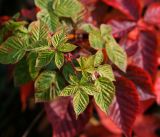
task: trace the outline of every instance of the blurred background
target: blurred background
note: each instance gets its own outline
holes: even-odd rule
[[[51,137],[52,135],[51,128],[47,120],[43,109],[43,105],[41,104],[37,104],[35,105],[33,99],[32,101],[32,97],[27,103],[27,106],[25,110],[22,110],[22,105],[20,98],[20,90],[19,88],[15,88],[12,77],[12,70],[13,66],[3,65],[0,64],[0,137]],[[0,16],[12,16],[24,8],[31,9],[35,6],[33,0],[0,0]]]

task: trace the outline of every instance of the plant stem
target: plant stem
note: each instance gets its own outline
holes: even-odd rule
[[[31,123],[29,127],[27,129],[22,136],[23,137],[27,137],[31,131],[32,129],[41,117],[43,115],[44,111],[43,109],[35,118]]]

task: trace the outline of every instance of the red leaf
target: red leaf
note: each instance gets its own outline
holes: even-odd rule
[[[156,55],[157,44],[156,37],[154,33],[147,31],[141,31],[140,33],[138,45],[139,47],[139,52],[136,57],[135,55],[133,58],[135,64],[149,72],[153,79],[155,78],[157,71],[157,53]]]
[[[56,100],[51,103],[49,103],[45,104],[45,111],[46,109],[48,119],[52,126],[53,130],[53,137],[73,137],[79,133],[83,129],[85,125],[88,121],[91,115],[91,111],[89,107],[86,111],[76,119],[74,111],[70,101],[71,101],[71,99],[67,97],[64,98],[60,98]]]
[[[110,119],[111,118],[107,116],[106,113],[105,113],[95,104],[97,112],[98,112],[98,115],[100,119],[101,124],[109,131],[116,134],[122,134],[122,133],[121,129],[116,126],[118,125],[114,125],[116,124]]]
[[[126,15],[131,19],[138,20],[140,18],[141,12],[141,6],[139,0],[103,0],[105,3],[109,5],[114,7],[115,8],[119,10]]]
[[[155,91],[157,103],[160,105],[160,79],[159,76],[156,80],[155,85]]]
[[[150,5],[145,14],[144,19],[146,22],[160,27],[160,3],[154,3]]]
[[[0,19],[0,27],[11,18],[8,16],[1,16]]]
[[[110,109],[109,114],[111,118],[118,127],[122,129],[124,133],[127,137],[131,137],[132,130],[134,122],[136,118],[136,116],[139,110],[139,100],[137,91],[135,85],[131,81],[124,77],[119,77],[121,78],[117,78],[116,81],[115,86],[116,84],[116,98],[112,105],[111,105]]]
[[[124,21],[112,20],[107,23],[112,26],[112,33],[114,36],[115,37],[123,37],[124,36],[133,29],[136,25],[136,23],[131,21]]]
[[[90,125],[89,127],[86,127],[88,128],[84,131],[85,133],[79,137],[122,137],[122,135],[120,134],[116,134],[112,133],[107,129],[100,124],[95,126],[94,125]]]
[[[22,110],[25,110],[26,108],[28,98],[34,93],[34,86],[33,81],[31,81],[25,84],[20,87],[20,95],[22,106]]]
[[[145,101],[143,100],[153,99],[154,97],[154,92],[153,94],[154,90],[152,80],[150,76],[147,72],[140,68],[136,66],[130,65],[129,67],[128,65],[127,71],[128,72],[124,75],[129,79],[136,85],[137,89],[138,93],[139,91],[140,100]]]
[[[152,2],[156,2],[156,0],[140,0],[140,2],[142,6],[142,7],[149,6],[147,5],[154,3]]]
[[[36,13],[39,11],[35,8],[30,10],[28,9],[22,9],[21,12],[22,17],[28,20],[32,21],[36,19]]]
[[[143,101],[140,101],[140,113],[142,114],[148,110],[155,102],[155,98],[147,100]]]
[[[138,38],[137,40],[133,40],[129,39],[128,38],[124,40],[120,43],[124,49],[126,49],[128,55],[133,55],[128,58],[129,60],[129,64],[135,65],[147,71],[152,76],[152,80],[155,80],[156,75],[157,71],[157,42],[156,37],[154,33],[150,31],[141,31],[138,36]],[[135,50],[132,50],[133,49]]]
[[[156,135],[156,130],[160,129],[160,118],[157,114],[157,116],[155,115],[145,116],[142,115],[138,116],[136,121],[134,127],[135,136],[140,137],[158,137],[158,135]]]
[[[123,38],[125,39],[121,39],[120,44],[125,50],[127,54],[129,60],[129,57],[131,57],[135,55],[137,53],[138,49],[138,41],[137,40],[133,40],[129,38]]]
[[[105,23],[109,22],[111,20],[129,20],[129,18],[125,15],[122,13],[118,11],[120,10],[113,9],[109,12],[107,12],[107,13],[104,18],[105,19],[103,19]]]
[[[98,0],[80,0],[82,3],[88,6],[88,5],[92,5],[96,3]]]

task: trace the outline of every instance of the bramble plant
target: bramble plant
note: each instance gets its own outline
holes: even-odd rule
[[[68,100],[72,102],[73,107],[77,120],[86,114],[87,109],[95,103],[102,111],[109,115],[111,119],[115,122],[117,126],[121,128],[127,137],[131,137],[131,131],[139,106],[139,96],[143,101],[143,92],[149,96],[147,97],[153,97],[152,81],[148,73],[142,69],[134,65],[129,65],[128,68],[127,54],[124,47],[120,46],[117,41],[113,36],[112,27],[112,21],[109,26],[105,24],[93,25],[95,23],[85,21],[85,16],[86,10],[83,4],[77,0],[35,0],[35,3],[39,10],[36,21],[30,22],[20,20],[18,15],[16,15],[2,25],[0,35],[0,63],[5,64],[15,64],[14,75],[14,82],[16,86],[20,86],[30,81],[34,81],[35,98],[35,102],[48,102],[52,101],[57,103],[62,101],[61,105],[65,105],[61,108],[68,112]],[[75,120],[73,114],[70,118]],[[72,132],[68,137],[74,136]],[[46,107],[49,116],[50,111]],[[143,84],[147,85],[146,87],[141,85]],[[116,37],[121,37],[120,34]],[[55,110],[57,115],[58,110]],[[57,131],[59,134],[60,130]]]
[[[108,61],[109,60],[104,60],[104,55],[102,50],[107,53],[109,59],[124,72],[126,71],[127,59],[126,54],[122,48],[116,42],[111,33],[111,29],[109,26],[102,24],[99,29],[91,24],[86,24],[80,20],[76,20],[76,17],[81,15],[84,9],[82,4],[76,0],[47,1],[45,2],[41,0],[35,0],[35,4],[42,9],[37,15],[38,20],[28,24],[22,21],[18,22],[11,20],[4,25],[4,29],[13,31],[11,35],[1,44],[0,53],[0,62],[3,64],[16,64],[14,79],[17,86],[24,83],[31,79],[35,82],[35,101],[37,102],[52,101],[60,96],[72,96],[74,109],[77,116],[84,111],[89,103],[89,96],[94,96],[95,101],[100,108],[106,113],[110,104],[111,104],[115,94],[115,87],[113,83],[115,80],[112,68]],[[79,29],[89,34],[89,39],[90,47],[95,50],[89,54],[84,56],[80,55],[76,57],[73,55],[81,49],[80,45],[72,43],[68,37],[75,29]],[[67,55],[73,56],[69,62],[67,59]],[[70,23],[66,21],[70,19]]]

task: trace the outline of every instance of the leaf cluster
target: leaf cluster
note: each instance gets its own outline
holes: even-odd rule
[[[61,96],[69,96],[73,97],[73,107],[77,117],[86,109],[90,101],[90,96],[93,96],[96,103],[104,112],[107,112],[115,96],[115,85],[114,87],[115,76],[111,66],[116,65],[121,71],[125,72],[127,65],[127,56],[125,52],[118,44],[111,34],[111,28],[107,25],[103,24],[99,27],[84,23],[82,19],[84,8],[82,4],[77,0],[35,0],[35,3],[40,9],[37,15],[37,20],[28,24],[23,22],[17,22],[12,19],[10,20],[2,27],[1,34],[5,35],[11,31],[11,34],[1,41],[0,52],[0,63],[5,64],[15,64],[14,79],[16,85],[19,86],[26,83],[31,80],[34,81],[35,93],[35,102],[53,101]],[[73,33],[76,29],[81,30],[82,34],[87,33],[90,47],[93,52],[86,48],[91,54],[83,55],[78,54],[82,48],[81,43],[77,43],[69,38],[69,35],[77,35]]]

